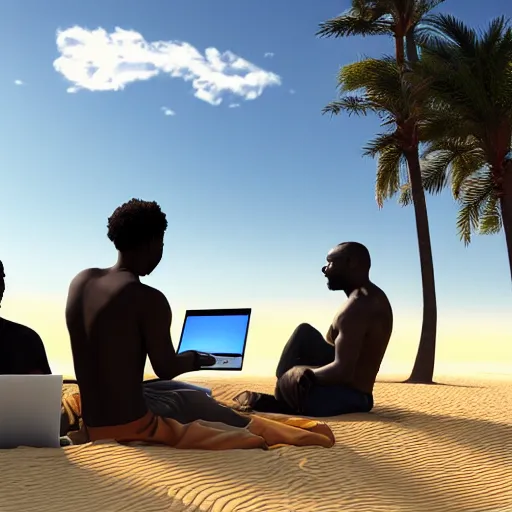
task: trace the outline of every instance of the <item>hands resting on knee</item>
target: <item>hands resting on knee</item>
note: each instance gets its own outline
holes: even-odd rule
[[[306,398],[315,381],[315,377],[310,367],[304,366],[297,366],[290,369],[279,378],[276,385],[276,398],[285,402],[293,409],[300,413],[302,412]]]

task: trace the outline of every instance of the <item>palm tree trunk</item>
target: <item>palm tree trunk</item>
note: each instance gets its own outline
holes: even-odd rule
[[[416,146],[405,152],[409,171],[409,177],[414,207],[421,269],[423,298],[423,320],[419,346],[412,372],[407,382],[432,384],[434,371],[437,325],[437,305],[433,261],[426,201],[422,181],[418,146]]]
[[[500,199],[503,227],[505,234],[511,277],[512,280],[512,162],[509,162],[505,169],[503,177],[503,194]]]
[[[396,60],[399,67],[403,66],[405,62],[404,40],[402,36],[395,34],[394,39],[395,37],[395,48]]]
[[[437,328],[437,307],[435,281],[428,216],[425,195],[422,180],[418,146],[405,153],[409,171],[409,178],[415,213],[422,281],[423,305],[423,318],[419,345],[413,369],[407,383],[432,383],[434,371]],[[405,38],[408,62],[414,65],[419,61],[419,57],[413,27],[407,33]]]

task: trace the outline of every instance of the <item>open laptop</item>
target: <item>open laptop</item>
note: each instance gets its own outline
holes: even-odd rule
[[[217,361],[215,365],[202,367],[201,370],[221,370],[238,371],[242,370],[251,313],[251,308],[245,309],[190,310],[186,313],[177,353],[193,350],[213,355]]]
[[[0,375],[0,448],[13,448],[19,446],[59,448],[60,444],[60,419],[63,377],[59,375]]]

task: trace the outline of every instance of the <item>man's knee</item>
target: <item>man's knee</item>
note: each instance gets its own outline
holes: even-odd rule
[[[297,334],[301,334],[306,335],[317,331],[314,327],[307,323],[300,323],[295,330],[296,335]]]

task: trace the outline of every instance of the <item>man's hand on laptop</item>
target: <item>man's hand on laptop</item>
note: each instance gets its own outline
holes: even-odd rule
[[[210,354],[201,352],[197,352],[199,359],[200,368],[201,367],[209,366],[213,366],[215,365],[217,361],[215,357]]]
[[[187,368],[183,372],[195,371],[199,370],[203,367],[212,366],[216,364],[216,358],[210,354],[191,350],[180,353],[178,356],[181,360],[182,365]]]

